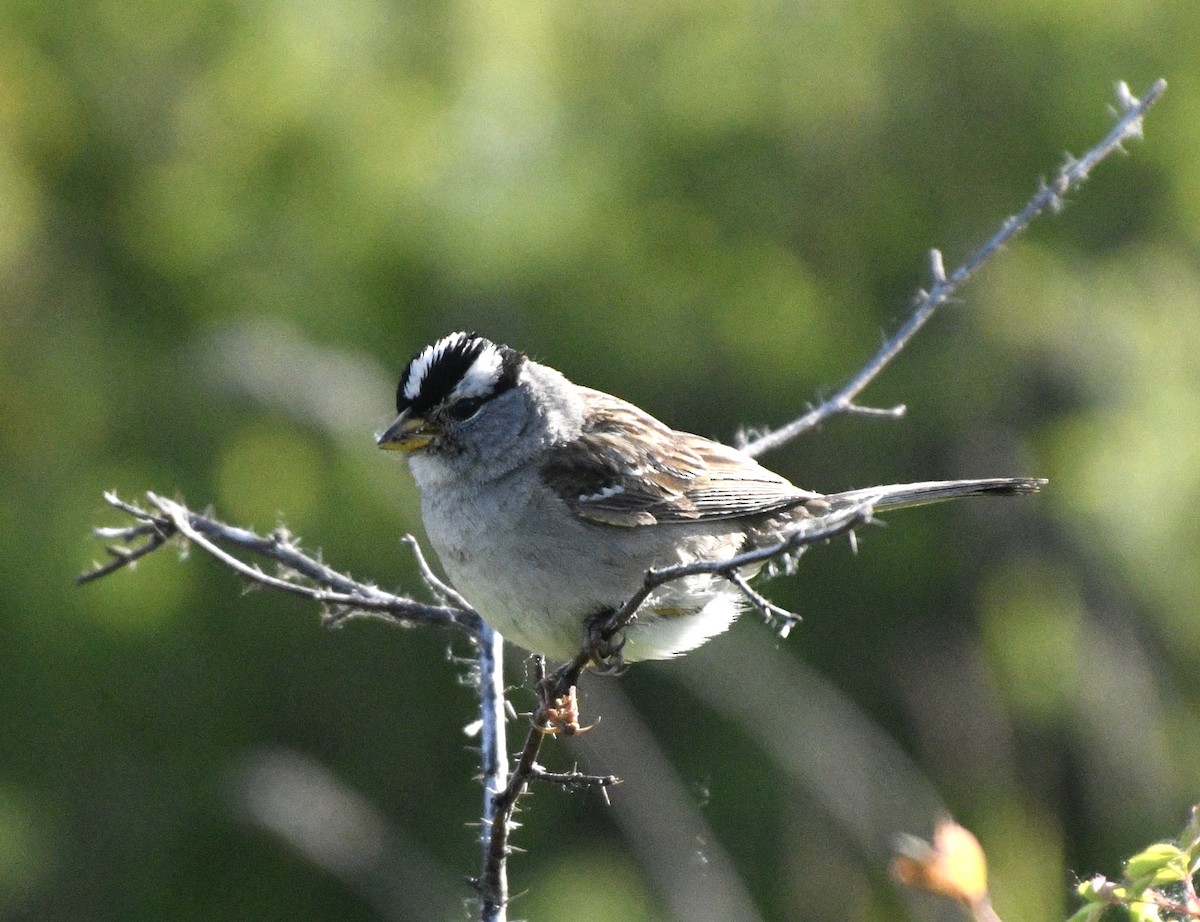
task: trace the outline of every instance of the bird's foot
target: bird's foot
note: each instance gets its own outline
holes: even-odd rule
[[[622,655],[627,639],[623,630],[611,635],[605,635],[605,626],[612,612],[605,612],[588,620],[585,626],[585,649],[591,652],[590,669],[600,675],[618,675],[624,672],[627,666]]]
[[[557,735],[561,733],[568,736],[582,735],[588,733],[596,725],[580,726],[577,690],[576,685],[571,685],[566,693],[552,698],[553,691],[549,683],[544,683],[539,690],[539,696],[542,700],[538,710],[538,715],[534,725],[537,730],[548,735]]]

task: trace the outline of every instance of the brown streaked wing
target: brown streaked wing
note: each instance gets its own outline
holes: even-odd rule
[[[596,522],[627,527],[674,522],[727,519],[766,513],[792,507],[819,495],[800,489],[735,449],[696,435],[674,431],[635,406],[601,392],[584,389],[591,419],[577,442],[552,450],[542,469],[543,478],[577,516]],[[632,432],[651,432],[653,439],[632,438]]]

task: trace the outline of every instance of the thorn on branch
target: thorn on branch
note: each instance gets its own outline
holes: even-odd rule
[[[1124,116],[1141,109],[1137,117],[1130,121],[1126,129],[1126,136],[1141,139],[1143,135],[1143,117],[1144,111],[1143,102],[1133,95],[1126,81],[1118,81],[1116,88],[1117,99],[1120,107],[1119,115]],[[1165,80],[1160,79],[1152,86],[1148,96],[1152,94],[1156,97],[1166,88]]]
[[[844,411],[849,415],[853,415],[894,419],[902,418],[907,413],[907,406],[902,403],[889,408],[870,407],[851,402],[844,407]]]
[[[177,533],[168,519],[155,515],[137,506],[123,501],[112,491],[106,491],[103,497],[108,504],[139,520],[140,524],[121,527],[100,527],[93,529],[93,534],[99,538],[115,540],[122,543],[107,546],[106,551],[112,559],[107,564],[97,564],[77,577],[77,585],[83,585],[109,575],[121,569],[134,566],[138,560],[160,548]],[[140,539],[145,539],[143,544],[135,544]]]
[[[1117,82],[1116,89],[1117,97],[1121,107],[1121,112],[1125,113],[1134,109],[1140,104],[1138,99],[1133,95],[1127,83],[1123,80]]]
[[[108,549],[114,560],[79,576],[79,583],[87,583],[126,567],[177,537],[186,547],[196,547],[213,557],[246,581],[247,590],[264,586],[303,596],[325,608],[324,623],[334,626],[350,616],[373,615],[400,624],[418,622],[458,626],[472,633],[478,630],[479,617],[472,609],[448,604],[427,606],[407,597],[387,593],[334,570],[301,551],[286,529],[280,528],[265,537],[246,529],[228,525],[210,516],[194,512],[182,503],[149,492],[145,495],[156,511],[152,512],[121,500],[111,491],[104,496],[109,504],[137,520],[136,525],[98,530],[102,537],[117,537],[123,544]],[[248,562],[222,546],[231,546],[240,552],[273,561],[285,576],[271,576],[256,562]],[[128,546],[141,538],[145,543]]]
[[[773,628],[781,639],[785,639],[796,625],[802,621],[802,616],[776,605],[752,587],[746,579],[736,571],[731,571],[724,576],[735,585],[753,606]]]
[[[942,252],[936,248],[932,248],[929,253],[930,274],[935,286],[945,284],[947,281]]]
[[[1082,181],[1088,179],[1088,168],[1067,151],[1064,155],[1064,163],[1060,170],[1060,176],[1056,183],[1056,187],[1066,185],[1073,181]]]
[[[532,767],[531,779],[553,784],[572,791],[611,787],[621,783],[620,779],[614,775],[604,775],[581,773],[577,768],[567,772],[552,772],[546,769],[539,763],[535,762]]]
[[[920,290],[913,313],[839,391],[816,407],[772,432],[747,441],[737,447],[756,457],[816,428],[830,417],[841,414],[856,413],[854,400],[900,353],[940,307],[976,274],[980,268],[1045,210],[1060,211],[1068,193],[1085,179],[1094,166],[1121,147],[1123,140],[1141,135],[1143,115],[1166,89],[1166,81],[1157,80],[1140,100],[1135,98],[1123,82],[1117,86],[1118,101],[1122,108],[1116,123],[1105,136],[1085,154],[1062,169],[1052,184],[1042,182],[1037,192],[1018,213],[1007,218],[997,232],[973,252],[951,273],[947,274],[938,251],[930,252],[930,273],[934,280],[931,291]]]

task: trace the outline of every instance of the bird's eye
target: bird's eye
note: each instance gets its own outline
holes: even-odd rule
[[[449,416],[458,421],[464,421],[469,419],[477,413],[483,404],[482,398],[472,397],[470,398],[462,398],[451,404],[447,411]]]

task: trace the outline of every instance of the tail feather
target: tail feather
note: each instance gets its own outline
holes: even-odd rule
[[[857,505],[869,506],[875,510],[912,507],[960,497],[980,495],[994,495],[1005,496],[1036,493],[1048,482],[1043,478],[990,478],[968,480],[934,481],[892,485],[852,490],[829,495],[823,498],[836,509]]]

